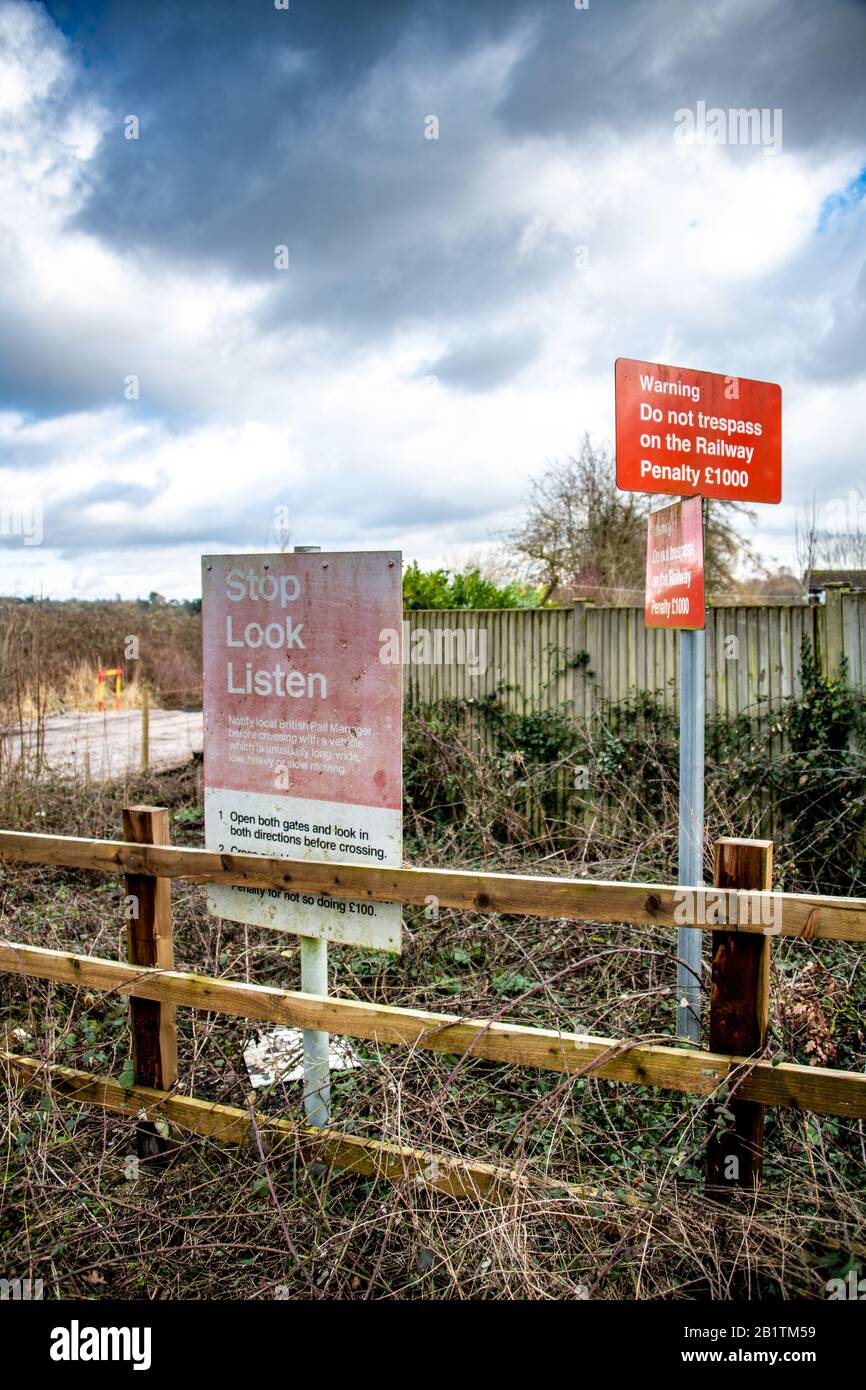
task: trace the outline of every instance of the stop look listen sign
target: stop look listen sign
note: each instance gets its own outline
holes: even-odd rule
[[[749,502],[777,503],[781,501],[781,387],[776,384],[621,358],[615,364],[616,414],[616,479],[619,489]]]
[[[400,552],[316,552],[203,556],[205,840],[215,852],[392,868],[402,863],[402,670],[398,654],[402,618],[402,568]],[[401,905],[287,890],[217,884],[208,889],[208,910],[226,919],[327,940],[399,953],[401,944]],[[398,648],[396,660],[382,643],[392,633]]]

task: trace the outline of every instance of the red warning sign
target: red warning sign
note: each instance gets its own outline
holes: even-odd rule
[[[648,526],[646,577],[645,620],[647,628],[700,629],[705,628],[705,601],[702,498],[692,497],[656,511],[649,516]]]
[[[622,490],[687,495],[697,494],[716,499],[771,503],[781,502],[781,387],[776,384],[620,358],[615,363],[616,411],[616,482]]]

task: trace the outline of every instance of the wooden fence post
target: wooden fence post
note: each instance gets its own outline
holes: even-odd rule
[[[710,1016],[710,1051],[748,1057],[760,1051],[766,1043],[769,1015],[769,982],[772,940],[769,934],[720,930],[712,932],[712,974]],[[706,1192],[718,1201],[734,1188],[758,1188],[761,1180],[763,1156],[764,1105],[735,1098],[725,1106],[735,1117],[727,1126],[717,1119],[706,1151]],[[716,841],[714,849],[714,885],[721,889],[772,890],[773,841],[723,838]]]
[[[170,970],[174,965],[172,925],[171,884],[170,879],[138,874],[126,876],[126,894],[130,909],[128,917],[128,958],[130,963]],[[133,1068],[135,1084],[169,1091],[177,1081],[176,1006],[143,999],[130,999]],[[170,837],[168,811],[143,805],[123,809],[123,838],[129,843],[168,844]],[[137,1149],[139,1157],[152,1157],[170,1147],[150,1123],[142,1123],[137,1130]]]

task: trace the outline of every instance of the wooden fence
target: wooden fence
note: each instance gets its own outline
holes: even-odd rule
[[[586,1194],[569,1183],[280,1120],[181,1094],[177,1087],[175,1009],[181,1007],[350,1036],[382,1046],[395,1045],[673,1090],[723,1102],[733,1120],[711,1125],[707,1151],[707,1190],[720,1199],[737,1186],[755,1187],[761,1179],[763,1108],[769,1104],[866,1119],[866,1074],[795,1064],[768,1055],[769,967],[773,936],[866,942],[866,900],[770,892],[772,847],[767,841],[721,840],[716,846],[714,890],[688,890],[662,885],[421,868],[388,869],[221,854],[157,843],[166,832],[166,815],[154,808],[130,808],[124,815],[124,842],[0,831],[0,860],[124,874],[139,903],[139,918],[130,926],[128,962],[0,940],[0,971],[125,995],[130,999],[135,1083],[132,1087],[32,1057],[0,1053],[8,1075],[84,1102],[139,1116],[139,1137],[147,1153],[158,1120],[231,1142],[291,1141],[306,1157],[358,1172],[423,1183],[455,1195],[498,1196],[504,1184],[537,1183]],[[509,1023],[314,995],[178,971],[173,968],[170,884],[173,879],[254,886],[423,906],[433,897],[444,907],[580,921],[663,926],[687,925],[712,935],[711,1050],[621,1038],[601,1038]]]
[[[424,705],[441,699],[476,700],[505,687],[505,704],[520,715],[568,703],[577,719],[637,692],[649,692],[670,708],[676,707],[678,684],[676,633],[645,627],[642,607],[608,608],[582,602],[573,608],[554,610],[413,611],[407,614],[406,696],[409,704]],[[710,607],[707,612],[706,706],[708,719],[776,711],[788,696],[801,694],[800,659],[803,635],[811,640],[823,671],[835,674],[844,655],[851,685],[866,694],[866,596],[829,587],[825,604],[812,606],[787,603]]]

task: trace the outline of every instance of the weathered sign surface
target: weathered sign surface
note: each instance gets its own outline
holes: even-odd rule
[[[648,518],[645,615],[646,626],[676,629],[703,629],[705,625],[705,599],[702,502],[701,497],[693,497],[655,511]]]
[[[781,499],[781,388],[776,384],[621,358],[615,364],[616,406],[616,481],[620,489],[753,502],[778,503]]]
[[[399,552],[328,553],[203,556],[204,730],[205,826],[207,848],[218,851],[391,867],[402,861],[402,709],[400,643],[402,616],[402,566]],[[401,906],[282,891],[217,885],[207,890],[210,911],[228,919],[314,937],[399,952]]]

